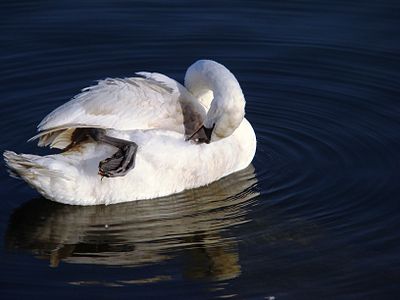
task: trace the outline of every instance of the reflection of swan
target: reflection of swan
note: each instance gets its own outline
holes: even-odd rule
[[[57,109],[45,118],[39,126],[39,145],[48,145],[65,150],[62,154],[41,157],[33,155],[18,155],[10,151],[5,151],[4,156],[9,168],[38,190],[45,197],[62,203],[87,205],[116,203],[132,200],[158,197],[205,185],[248,166],[253,158],[256,147],[256,137],[250,124],[244,117],[245,100],[239,84],[231,72],[223,66],[213,61],[203,60],[195,63],[188,70],[185,77],[185,83],[190,92],[177,82],[163,75],[154,73],[139,73],[146,78],[131,78],[123,80],[106,79],[95,86],[85,90],[74,99]],[[101,180],[101,176],[114,177]],[[194,140],[189,142],[184,139]]]
[[[30,201],[15,211],[11,218],[6,235],[6,245],[8,249],[23,249],[28,250],[38,257],[49,259],[52,266],[57,266],[59,262],[129,266],[133,267],[158,263],[183,254],[184,267],[182,275],[194,278],[227,279],[240,275],[239,259],[235,237],[228,228],[248,222],[246,218],[247,208],[258,194],[255,187],[257,181],[254,175],[253,166],[244,169],[206,187],[191,190],[172,196],[146,201],[141,201],[105,206],[93,206],[83,207],[64,205],[38,199]]]

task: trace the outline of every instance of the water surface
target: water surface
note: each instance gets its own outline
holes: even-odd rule
[[[0,286],[2,298],[142,298],[197,299],[218,298],[251,299],[396,299],[400,290],[400,209],[400,108],[399,104],[400,68],[400,4],[395,1],[190,1],[61,1],[2,1],[0,5],[0,91],[2,140],[0,148],[29,153],[50,153],[24,141],[35,134],[35,127],[46,114],[100,78],[132,76],[135,71],[158,71],[182,82],[186,68],[197,59],[210,58],[223,63],[236,75],[241,84],[247,100],[247,117],[254,126],[258,140],[257,156],[249,168],[206,187],[159,199],[126,203],[104,207],[78,207],[56,204],[42,198],[23,182],[10,178],[3,167],[0,171],[0,233]]]

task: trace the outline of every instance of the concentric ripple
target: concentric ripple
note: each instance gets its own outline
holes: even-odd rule
[[[21,182],[8,177],[4,169],[1,173],[1,228],[4,233],[0,282],[5,296],[26,293],[38,297],[53,297],[61,292],[67,297],[76,297],[76,287],[82,295],[103,296],[111,290],[116,298],[129,296],[179,299],[197,298],[280,299],[396,298],[398,294],[400,237],[399,230],[400,109],[399,4],[394,1],[367,2],[363,1],[270,1],[235,1],[225,2],[201,1],[143,2],[101,1],[95,4],[70,1],[4,1],[0,4],[1,56],[1,108],[2,148],[29,153],[49,153],[25,141],[35,134],[35,127],[46,114],[75,95],[83,88],[102,78],[131,76],[137,71],[154,71],[164,73],[182,82],[186,67],[199,58],[210,58],[225,64],[238,78],[246,97],[246,115],[257,132],[258,148],[252,166],[209,186],[166,198],[101,207],[76,207],[57,204],[37,198],[37,193]]]

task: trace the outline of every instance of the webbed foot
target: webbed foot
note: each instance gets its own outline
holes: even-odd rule
[[[134,169],[137,146],[135,143],[129,143],[120,148],[114,155],[109,158],[102,160],[99,164],[99,170],[98,174],[104,177],[114,177],[123,176],[127,174],[133,167]]]

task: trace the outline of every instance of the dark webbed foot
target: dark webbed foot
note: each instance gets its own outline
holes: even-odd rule
[[[127,174],[129,170],[134,169],[136,152],[137,148],[136,144],[132,145],[133,144],[127,144],[119,150],[111,157],[104,160],[99,163],[99,175],[106,177],[112,177],[123,176]]]
[[[104,177],[112,177],[123,176],[127,174],[129,170],[134,169],[136,152],[138,147],[137,144],[131,141],[124,140],[108,136],[105,134],[104,130],[98,129],[93,129],[90,133],[90,135],[95,141],[100,142],[104,142],[120,149],[111,157],[101,161],[99,164],[99,170],[98,174]]]
[[[99,170],[98,174],[105,177],[109,177],[108,175],[112,170],[116,170],[121,164],[124,157],[122,150],[118,150],[114,155],[108,158],[101,161],[100,160],[99,167],[98,165]]]

